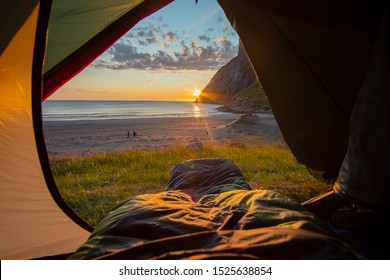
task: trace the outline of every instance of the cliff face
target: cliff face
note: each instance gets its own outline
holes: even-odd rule
[[[201,95],[196,100],[196,102],[202,103],[225,104],[230,100],[238,93],[247,88],[258,81],[247,57],[240,45],[238,55],[217,71],[216,73],[207,85],[202,91]]]
[[[199,103],[223,104],[218,110],[223,111],[237,113],[252,113],[270,109],[270,105],[266,96],[261,86],[258,81],[255,73],[244,51],[240,45],[238,55],[221,68],[216,73],[204,89],[201,94],[195,101]]]

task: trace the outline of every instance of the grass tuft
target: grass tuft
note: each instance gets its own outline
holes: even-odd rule
[[[145,193],[154,193],[164,191],[172,169],[178,164],[189,159],[212,158],[218,157],[232,160],[241,170],[246,180],[253,189],[268,189],[277,191],[299,202],[306,200],[331,188],[330,184],[314,178],[310,175],[305,166],[299,164],[285,144],[264,144],[260,146],[255,145],[253,139],[246,139],[245,144],[238,144],[244,141],[237,140],[216,146],[206,146],[200,151],[195,152],[187,149],[183,146],[176,146],[154,151],[148,151],[134,150],[130,151],[97,155],[64,157],[51,157],[50,161],[53,175],[59,190],[66,202],[73,208],[75,212],[92,225],[96,224],[99,219],[112,207],[126,199]]]

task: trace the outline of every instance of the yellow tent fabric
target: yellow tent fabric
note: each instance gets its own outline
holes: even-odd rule
[[[58,206],[55,202],[47,187],[38,156],[34,132],[32,116],[32,75],[35,35],[37,25],[39,5],[37,5],[14,36],[1,55],[0,96],[0,137],[1,141],[0,150],[0,259],[28,259],[71,252],[86,238],[88,232],[72,221]],[[11,14],[18,11],[9,11]]]

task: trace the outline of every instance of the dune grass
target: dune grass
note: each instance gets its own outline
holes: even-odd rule
[[[67,203],[83,218],[93,226],[108,209],[124,200],[139,194],[164,191],[171,172],[174,166],[188,159],[211,158],[221,157],[231,160],[241,169],[247,182],[255,189],[269,189],[277,191],[299,202],[303,201],[313,196],[326,191],[331,187],[328,183],[317,180],[310,175],[305,167],[297,162],[285,144],[275,144],[251,145],[251,139],[247,139],[244,146],[239,138],[228,143],[215,146],[204,146],[203,150],[194,152],[187,149],[183,146],[178,146],[152,151],[143,151],[139,150],[88,156],[66,157],[50,157],[52,172],[59,190]]]

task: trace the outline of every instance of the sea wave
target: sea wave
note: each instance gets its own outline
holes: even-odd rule
[[[74,100],[70,101],[56,100],[47,100],[42,105],[42,117],[43,121],[59,121],[82,120],[98,120],[121,119],[148,118],[185,117],[201,117],[226,114],[217,110],[218,105],[214,104],[201,104],[185,101],[95,101],[82,101]]]

